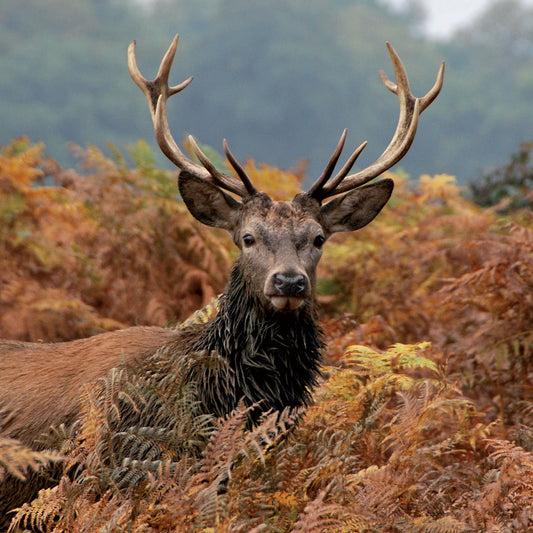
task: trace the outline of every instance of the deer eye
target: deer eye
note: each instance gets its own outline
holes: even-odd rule
[[[317,236],[316,236],[313,243],[316,248],[321,248],[323,245],[325,241],[325,237],[323,235],[319,235]]]
[[[255,242],[255,238],[250,234],[245,234],[243,237],[243,241],[244,245],[248,247],[252,246]]]

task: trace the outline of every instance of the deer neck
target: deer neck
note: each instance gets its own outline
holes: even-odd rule
[[[321,353],[324,347],[321,330],[318,325],[314,300],[306,303],[296,312],[283,314],[270,309],[255,296],[246,282],[238,262],[234,268],[225,293],[222,298],[220,310],[215,318],[201,333],[193,349],[214,352],[228,361],[231,375],[220,383],[224,390],[210,392],[210,396],[227,397],[234,406],[243,398],[246,405],[260,404],[259,410],[263,412],[269,409],[281,410],[287,407],[298,407],[309,402],[311,390],[318,378]]]

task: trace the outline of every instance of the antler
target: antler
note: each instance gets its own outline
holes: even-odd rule
[[[387,147],[375,163],[354,174],[348,175],[357,158],[368,143],[362,143],[352,154],[337,175],[330,181],[331,176],[342,151],[346,136],[346,129],[342,134],[336,148],[323,173],[307,192],[309,196],[316,199],[320,202],[325,198],[357,188],[378,176],[402,159],[409,149],[415,137],[419,116],[436,98],[442,87],[444,71],[444,61],[441,65],[435,84],[423,98],[416,98],[411,92],[407,75],[405,68],[393,47],[387,43],[396,78],[397,83],[391,82],[383,71],[379,72],[385,87],[398,96],[400,107],[400,111],[398,123],[392,139]]]
[[[142,76],[137,66],[135,54],[135,40],[128,46],[128,69],[133,80],[139,87],[147,99],[154,127],[156,139],[162,151],[177,167],[242,197],[251,196],[257,192],[251,181],[228,148],[226,140],[224,139],[224,150],[229,162],[236,172],[240,180],[219,171],[202,151],[192,136],[187,137],[191,148],[202,165],[199,165],[184,155],[173,138],[168,125],[166,109],[166,102],[169,97],[181,91],[192,82],[192,76],[176,86],[168,86],[168,80],[170,71],[177,48],[179,35],[176,35],[161,62],[156,78],[150,82]]]

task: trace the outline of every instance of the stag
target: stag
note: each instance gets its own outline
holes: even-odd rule
[[[157,351],[184,355],[199,351],[213,352],[226,361],[229,369],[222,380],[198,384],[204,412],[220,416],[227,414],[242,401],[260,412],[305,406],[318,376],[323,343],[317,319],[316,288],[316,271],[325,241],[336,232],[357,230],[371,222],[389,200],[394,186],[391,178],[368,183],[393,166],[407,153],[414,139],[420,115],[440,93],[443,79],[444,63],[440,68],[435,84],[423,98],[412,96],[404,66],[392,46],[387,44],[396,78],[396,84],[380,73],[384,86],[398,96],[400,107],[398,124],[389,145],[375,162],[363,170],[351,174],[351,168],[367,143],[354,150],[340,170],[333,174],[347,138],[345,129],[324,171],[306,192],[299,192],[291,202],[275,201],[257,189],[223,140],[224,151],[235,175],[221,172],[201,150],[192,136],[187,137],[196,160],[185,156],[172,137],[167,120],[167,99],[187,87],[193,78],[172,87],[167,83],[178,42],[177,35],[164,56],[155,80],[149,81],[142,76],[136,64],[134,41],[128,49],[128,71],[147,99],[158,143],[162,151],[179,169],[178,187],[188,210],[201,223],[228,231],[240,252],[215,318],[206,324],[193,324],[174,330],[151,327],[134,327],[67,343],[41,344],[10,341],[0,341],[0,407],[5,415],[0,422],[0,432],[32,446],[50,426],[71,421],[78,415],[80,393],[83,387],[122,363],[145,360]]]
[[[293,408],[307,404],[318,374],[323,344],[316,311],[316,271],[325,241],[336,232],[358,230],[373,220],[390,198],[393,188],[391,178],[367,184],[395,164],[406,154],[414,139],[419,116],[437,96],[442,86],[444,64],[440,69],[435,85],[423,98],[417,98],[412,95],[404,66],[392,46],[387,43],[396,77],[396,84],[389,80],[384,72],[380,73],[384,85],[400,99],[400,115],[396,130],[389,145],[375,163],[363,170],[350,174],[351,169],[367,142],[355,149],[337,174],[333,173],[344,146],[347,131],[343,133],[323,173],[306,192],[299,192],[291,202],[274,201],[265,193],[258,190],[223,140],[223,149],[235,176],[221,172],[202,151],[192,136],[187,137],[199,164],[184,155],[170,133],[166,111],[167,99],[190,85],[192,77],[175,86],[169,86],[168,80],[178,41],[177,34],[162,60],[156,79],[149,81],[141,75],[135,60],[135,42],[131,43],[128,52],[128,63],[130,74],[147,99],[158,143],[162,151],[180,170],[178,181],[179,191],[190,213],[202,223],[227,230],[240,252],[221,302],[219,312],[213,321],[205,325],[186,328],[167,344],[172,353],[202,351],[215,352],[227,361],[231,370],[226,379],[200,385],[201,397],[207,411],[221,416],[231,411],[241,399],[247,406],[258,405],[260,411]]]

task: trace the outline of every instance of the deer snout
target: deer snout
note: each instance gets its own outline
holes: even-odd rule
[[[265,294],[276,310],[286,312],[294,311],[301,305],[309,294],[310,290],[310,283],[308,278],[304,273],[293,271],[286,271],[272,273],[265,286]]]
[[[307,287],[307,278],[301,274],[288,275],[280,273],[275,273],[273,276],[273,283],[276,290],[283,296],[301,296],[305,291]]]

